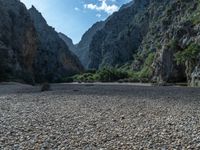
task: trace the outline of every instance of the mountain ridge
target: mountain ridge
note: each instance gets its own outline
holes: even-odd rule
[[[98,22],[97,22],[90,27],[83,35],[80,42],[79,43],[75,45],[73,44],[71,39],[62,33],[61,35],[60,33],[60,37],[64,40],[67,45],[71,45],[69,47],[74,54],[78,57],[85,68],[88,69],[89,65],[89,47],[91,42],[94,35],[98,30],[102,29],[104,25],[104,21],[100,21]]]
[[[100,69],[104,67],[114,67],[123,66],[124,64],[132,62],[132,71],[141,71],[145,73],[145,77],[154,82],[183,82],[187,80],[189,84],[192,79],[191,75],[194,68],[199,66],[199,54],[192,60],[187,60],[190,65],[185,65],[185,63],[178,64],[176,60],[177,53],[183,54],[181,55],[185,62],[183,55],[184,55],[183,51],[187,51],[191,46],[191,44],[196,44],[197,46],[199,40],[198,33],[200,33],[199,28],[199,22],[200,18],[198,12],[200,9],[200,3],[194,0],[190,1],[186,0],[181,1],[177,0],[142,0],[144,1],[136,0],[129,7],[121,9],[117,12],[113,13],[105,22],[104,28],[103,28],[94,35],[90,44],[89,55],[89,68]],[[149,66],[146,66],[145,62],[149,54],[153,54],[154,58]],[[194,61],[196,63],[191,64],[190,61]],[[197,47],[195,51],[199,51]]]
[[[0,24],[0,57],[2,58],[1,71],[2,76],[12,78],[17,78],[25,80],[44,80],[55,81],[65,76],[69,76],[82,71],[83,71],[83,65],[85,69],[94,69],[98,70],[106,67],[121,68],[128,65],[129,71],[134,72],[141,77],[146,79],[150,82],[162,83],[169,82],[186,82],[193,85],[199,84],[200,52],[200,35],[200,2],[195,0],[190,1],[186,0],[135,0],[122,6],[119,11],[115,12],[104,21],[98,22],[86,31],[78,44],[74,45],[70,38],[61,33],[57,33],[54,28],[49,26],[43,16],[34,6],[28,11],[23,4],[16,0],[10,0],[6,1],[0,0],[1,23]],[[23,79],[25,73],[28,79]]]
[[[40,12],[39,13],[35,7],[31,7],[30,11],[27,10],[24,4],[17,0],[0,0],[0,54],[1,62],[0,81],[17,81],[30,83],[47,81],[51,82],[55,82],[65,77],[70,76],[76,73],[83,71],[83,68],[79,61],[77,57],[69,51],[68,47],[59,37],[57,32],[51,27],[47,23]]]
[[[59,33],[56,32],[55,29],[49,26],[39,11],[34,7],[33,7],[29,9],[29,11],[30,15],[34,23],[34,25],[36,29],[39,41],[38,49],[36,58],[40,59],[36,59],[35,66],[36,74],[35,72],[36,78],[36,79],[41,80],[42,77],[51,81],[55,81],[65,76],[69,76],[74,74],[78,72],[78,71],[82,69],[82,67],[78,59],[69,49],[65,42],[59,37]]]

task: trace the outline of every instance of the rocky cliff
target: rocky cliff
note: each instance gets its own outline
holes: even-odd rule
[[[97,69],[106,66],[120,66],[129,62],[133,62],[132,67],[134,71],[140,71],[143,67],[146,60],[150,54],[154,54],[154,59],[149,67],[152,73],[151,78],[152,79],[157,82],[175,82],[188,80],[190,83],[191,77],[191,73],[198,64],[198,58],[199,48],[193,45],[199,45],[200,35],[200,2],[197,0],[136,0],[124,6],[119,11],[115,13],[106,20],[103,28],[95,34],[90,44],[89,53],[89,68],[93,68]],[[187,55],[189,55],[191,59],[187,59]],[[177,62],[181,59],[181,63]]]
[[[49,81],[56,81],[63,77],[72,75],[79,72],[81,70],[83,70],[82,66],[77,57],[70,51],[68,47],[64,42],[59,36],[55,29],[49,26],[41,14],[37,11],[35,7],[32,7],[29,11],[31,17],[34,23],[34,25],[36,29],[38,38],[38,47],[36,55],[36,59],[34,65],[34,71],[36,79],[39,82],[46,79]]]
[[[65,35],[66,34],[60,33],[58,34],[61,39],[65,42],[71,52],[75,53],[76,51],[76,47],[73,43],[72,39]]]
[[[0,0],[0,60],[1,58],[0,67],[0,81],[18,80],[27,82],[32,83],[36,81],[38,82],[47,80],[53,82],[59,80],[60,78],[68,76],[83,70],[83,68],[78,59],[75,55],[71,53],[65,43],[59,37],[56,31],[52,28],[48,26],[45,20],[39,12],[33,7],[28,11],[24,5],[18,0]]]
[[[136,1],[133,5],[131,1],[131,5],[127,5],[123,7],[117,12],[108,18],[105,22],[104,28],[94,35],[94,37],[90,45],[90,57],[89,68],[99,68],[103,66],[108,66],[106,65],[113,66],[120,65],[132,60],[132,56],[137,50],[143,38],[146,34],[148,29],[147,30],[148,22],[148,18],[149,17],[144,14],[147,6],[149,2],[145,0],[144,1],[138,2]],[[141,14],[145,17],[143,22],[138,22],[138,19],[137,14]]]
[[[0,65],[1,69],[0,70],[0,80],[20,79],[24,80],[28,82],[32,82],[34,78],[33,75],[34,69],[33,71],[33,66],[34,60],[37,50],[37,42],[35,29],[30,17],[30,16],[26,8],[23,4],[16,0],[0,0],[0,56],[1,60]]]
[[[181,82],[187,80],[189,84],[194,85],[199,84],[200,48],[200,4],[199,0],[135,0],[125,5],[117,12],[112,15],[106,20],[95,24],[84,34],[80,43],[74,46],[71,40],[62,34],[58,34],[53,28],[48,25],[40,13],[33,7],[28,12],[24,5],[17,0],[0,0],[0,57],[1,61],[0,66],[0,80],[20,79],[28,82],[49,80],[50,81],[56,81],[61,78],[81,71],[83,68],[77,57],[72,52],[78,56],[86,69],[98,69],[107,66],[119,67],[130,63],[134,72],[142,72],[143,77],[155,82]]]
[[[89,47],[94,35],[97,33],[95,32],[97,32],[104,27],[104,23],[103,21],[95,23],[90,29],[89,28],[82,37],[80,42],[76,45],[76,49],[75,53],[79,58],[85,68],[88,69],[89,63]]]
[[[68,45],[70,50],[78,57],[85,69],[88,69],[89,63],[89,47],[94,35],[100,30],[104,27],[104,23],[105,23],[104,21],[100,21],[100,22],[95,23],[92,27],[87,30],[89,31],[86,31],[82,37],[80,42],[78,44],[74,45],[72,40],[68,37],[62,33],[59,33],[59,37]]]

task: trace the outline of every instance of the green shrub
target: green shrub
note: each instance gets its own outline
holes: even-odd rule
[[[186,18],[190,20],[191,20],[194,25],[196,25],[200,23],[200,0],[198,6],[198,7],[196,11],[192,11],[194,12],[190,15],[189,14],[189,18]]]
[[[73,81],[80,82],[90,82],[95,81],[95,76],[94,75],[96,74],[90,73],[86,73],[82,74],[76,75],[72,77],[73,79]]]
[[[128,63],[127,63],[123,65],[118,68],[119,69],[124,72],[126,72],[130,70],[131,70],[131,68],[132,62]]]
[[[151,66],[153,62],[155,57],[155,53],[153,52],[151,52],[147,51],[148,55],[140,71],[131,71],[131,68],[128,72],[128,78],[132,80],[138,82],[138,81],[142,82],[140,81],[145,81],[145,82],[150,79],[153,73],[152,67]],[[138,53],[135,57],[135,59],[139,60],[140,58],[141,60],[142,62],[144,58],[144,56],[140,56],[142,55]]]
[[[100,70],[96,73],[99,75],[99,80],[103,82],[108,82],[117,81],[121,79],[128,78],[128,73],[120,70],[119,69],[111,68],[104,68]]]
[[[139,78],[149,78],[151,74],[151,72],[149,68],[145,66],[139,73]]]
[[[192,23],[195,25],[199,24],[200,22],[200,15],[198,11],[198,14],[193,15],[191,18]]]
[[[117,81],[121,79],[128,78],[128,73],[119,69],[111,68],[104,68],[102,69],[101,69],[94,73],[86,73],[78,75],[73,76],[73,80],[77,82],[92,82],[96,81],[107,82]]]
[[[141,71],[139,73],[138,71],[139,77],[139,78],[143,78],[146,79],[147,77],[147,79],[151,77],[153,72],[152,71],[152,67],[151,66],[153,62],[155,57],[155,53],[149,53],[148,57],[146,59],[143,67]]]
[[[176,49],[178,44],[178,41],[176,40],[171,40],[168,45],[168,47],[172,49]]]
[[[128,63],[118,68],[106,67],[101,69],[97,71],[93,70],[92,71],[88,71],[85,73],[73,76],[73,81],[80,82],[93,82],[97,81],[104,82],[112,82],[116,81],[123,82],[140,82],[144,81],[145,82],[149,80],[149,79],[152,75],[152,70],[151,66],[153,62],[155,55],[155,53],[149,52],[148,56],[146,59],[142,69],[139,71],[138,72],[131,70],[131,63]]]
[[[175,55],[175,57],[177,64],[185,64],[187,60],[188,61],[191,62],[192,60],[192,62],[197,60],[198,56],[200,53],[200,46],[197,44],[193,43],[189,45],[185,50],[177,52]]]

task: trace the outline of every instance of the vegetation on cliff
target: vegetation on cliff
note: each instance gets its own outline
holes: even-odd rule
[[[200,45],[199,45],[195,43],[191,43],[188,47],[181,51],[179,51],[175,54],[175,58],[177,62],[177,64],[180,64],[185,65],[186,69],[187,79],[190,85],[191,79],[191,75],[195,68],[196,64],[198,64],[198,63],[200,59]]]
[[[176,60],[178,64],[185,64],[187,62],[195,64],[197,63],[199,54],[200,54],[200,45],[193,43],[191,44],[190,44],[187,48],[182,51],[178,51],[175,55]]]
[[[151,80],[150,80],[153,74],[152,64],[155,56],[155,53],[149,53],[141,70],[137,71],[133,71],[131,68],[131,65],[133,64],[126,64],[122,66],[114,67],[105,67],[98,70],[88,70],[87,72],[73,76],[69,78],[62,78],[64,79],[60,82],[74,82],[72,81],[79,82],[151,82]]]

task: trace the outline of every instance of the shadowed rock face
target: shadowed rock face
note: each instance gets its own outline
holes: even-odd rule
[[[63,77],[69,76],[79,72],[79,71],[83,70],[83,68],[77,57],[71,52],[70,52],[68,47],[64,42],[59,36],[57,32],[52,27],[48,26],[48,25],[45,20],[39,12],[33,7],[29,10],[30,14],[37,32],[38,40],[38,48],[36,56],[36,58],[34,66],[36,81],[46,80],[51,81],[56,81]]]
[[[33,80],[33,65],[37,49],[36,36],[36,34],[34,26],[32,22],[29,14],[27,10],[23,4],[16,0],[0,0],[0,49],[1,65],[0,63],[1,69],[0,73],[1,75],[1,80],[7,80],[16,78],[17,79],[21,79],[26,81],[27,82],[32,82]]]
[[[30,14],[24,5],[20,1],[16,0],[0,0],[0,57],[1,61],[0,66],[0,81],[13,80],[20,80],[31,83],[35,81],[39,82],[45,80],[52,81],[56,81],[61,78],[78,72],[84,69],[75,55],[71,53],[66,45],[59,37],[56,31],[52,28],[48,26],[45,20],[39,12],[35,8],[31,8]]]
[[[78,44],[74,45],[71,39],[65,35],[61,33],[59,33],[59,37],[68,45],[70,50],[78,57],[85,68],[86,69],[88,69],[89,64],[90,60],[89,53],[89,47],[93,38],[94,35],[100,30],[104,27],[105,22],[101,21],[96,23],[89,29],[85,33],[82,37],[80,42]]]
[[[100,30],[104,27],[105,22],[101,21],[96,23],[87,31],[86,32],[82,37],[80,42],[76,45],[76,49],[75,53],[79,58],[82,63],[87,70],[89,67],[89,63],[91,58],[89,56],[89,48],[94,35]]]
[[[66,35],[62,33],[58,33],[59,37],[65,42],[71,52],[75,53],[76,51],[76,47],[73,43],[72,39],[70,38]]]

